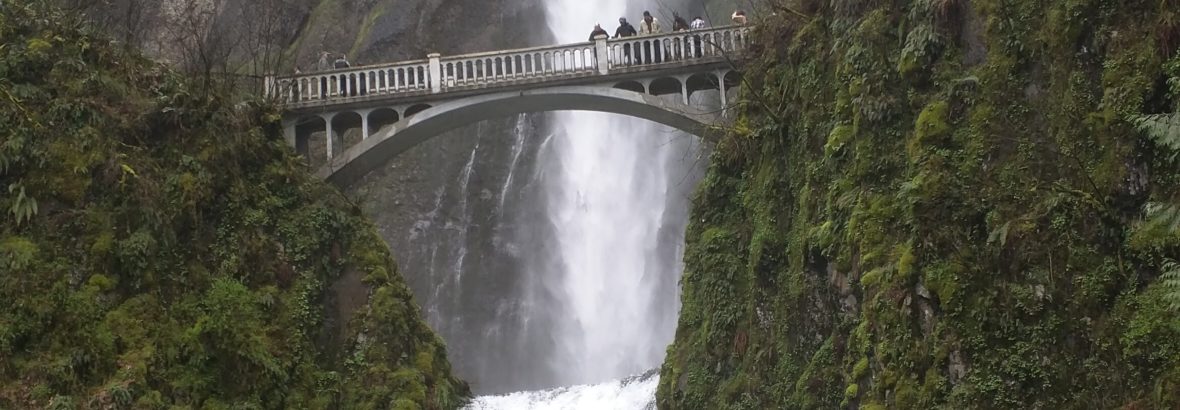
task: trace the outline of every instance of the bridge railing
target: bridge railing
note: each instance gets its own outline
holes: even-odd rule
[[[278,98],[280,102],[287,104],[320,102],[325,103],[336,102],[363,96],[429,92],[431,86],[429,60],[412,61],[360,67],[353,69],[334,70],[312,74],[278,78],[271,81],[271,96]]]
[[[629,37],[607,40],[610,68],[615,68],[667,63],[691,63],[695,60],[707,59],[711,60],[736,53],[748,47],[750,26],[730,26],[720,28],[678,32],[652,36]]]
[[[508,81],[576,75],[593,74],[597,71],[594,43],[587,42],[568,45],[466,55],[443,58],[441,61],[442,91],[463,87],[485,86]]]
[[[267,94],[287,105],[326,105],[379,96],[434,94],[463,89],[493,87],[518,81],[609,74],[611,70],[658,69],[670,65],[714,61],[721,57],[743,51],[749,44],[750,26],[728,26],[664,34],[610,39],[601,37],[592,42],[442,57],[437,54],[428,55],[428,59],[288,76],[267,78]]]

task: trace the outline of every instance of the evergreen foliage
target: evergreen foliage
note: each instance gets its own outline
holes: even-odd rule
[[[276,108],[262,101],[240,101],[217,89],[197,89],[188,79],[114,45],[81,22],[38,1],[0,0],[0,189],[0,348],[0,408],[349,408],[450,409],[459,407],[469,390],[451,375],[442,343],[425,324],[385,246],[355,205],[313,177],[281,139]]]
[[[873,1],[775,0],[779,13],[760,22],[755,57],[747,61],[742,113],[732,131],[717,146],[709,172],[695,198],[686,251],[681,316],[676,338],[661,372],[658,401],[664,409],[961,409],[1175,408],[1180,405],[1180,317],[1175,310],[1180,242],[1176,204],[1180,204],[1180,166],[1176,164],[1174,114],[1180,104],[1180,62],[1175,0],[1106,1],[930,0]]]

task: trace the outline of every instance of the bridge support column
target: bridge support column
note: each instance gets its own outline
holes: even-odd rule
[[[432,93],[438,94],[442,92],[442,74],[440,58],[442,56],[438,53],[428,54],[429,64],[429,73],[430,77],[429,80],[431,87]]]
[[[368,139],[370,135],[369,126],[369,116],[373,110],[368,110],[366,111],[360,111],[357,113],[361,115],[362,125],[362,140]]]
[[[264,78],[264,96],[270,99],[277,99],[279,96],[277,92],[276,81],[274,74],[270,72],[267,72]]]
[[[297,148],[297,119],[284,119],[282,122],[284,138],[288,145],[294,148]]]
[[[725,82],[726,72],[720,70],[716,72],[720,94],[721,106],[722,112],[722,117],[728,117],[728,102],[727,91]]]
[[[326,132],[325,136],[326,142],[326,157],[328,161],[331,161],[334,155],[333,152],[333,126],[332,122],[334,118],[334,114],[330,115],[326,115],[320,116],[325,120],[326,128]]]
[[[595,54],[598,73],[602,75],[607,75],[609,72],[609,51],[607,43],[607,36],[605,35],[594,36],[595,46]]]

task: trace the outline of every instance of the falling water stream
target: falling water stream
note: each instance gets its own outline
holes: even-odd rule
[[[658,367],[672,338],[679,306],[678,285],[688,194],[696,181],[698,149],[691,138],[677,131],[642,120],[607,114],[583,112],[552,113],[552,134],[538,149],[537,158],[545,227],[549,227],[549,256],[525,267],[534,275],[546,275],[536,282],[561,306],[522,302],[560,313],[547,333],[553,345],[550,354],[537,357],[533,367],[551,370],[553,389],[478,397],[470,409],[645,409],[652,406],[658,375],[650,370]],[[545,4],[548,25],[559,44],[584,41],[594,21],[612,24],[620,13],[637,11],[625,0],[547,0]],[[513,164],[520,159],[519,138],[513,148]]]

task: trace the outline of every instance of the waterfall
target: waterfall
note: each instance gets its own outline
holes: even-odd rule
[[[553,273],[559,278],[567,316],[555,334],[559,350],[555,362],[565,371],[560,375],[562,384],[600,383],[657,367],[673,335],[678,299],[679,253],[673,252],[670,259],[661,248],[678,247],[683,235],[683,222],[668,219],[669,202],[674,186],[684,175],[672,175],[671,161],[678,158],[668,142],[670,138],[688,139],[672,129],[634,118],[599,113],[567,112],[554,114],[556,138],[551,146],[555,176],[546,186],[550,196],[548,213],[555,231],[562,271]],[[628,0],[589,2],[578,0],[546,1],[547,19],[558,43],[584,42],[596,20],[611,28],[618,15],[628,11]],[[665,242],[661,235],[669,222],[679,225],[674,243]]]
[[[544,246],[533,247],[544,255],[526,264],[527,290],[522,295],[551,294],[548,300],[525,297],[525,319],[544,311],[550,314],[548,335],[555,347],[546,355],[537,355],[532,370],[551,373],[551,385],[566,387],[477,398],[470,409],[652,409],[658,376],[652,369],[658,367],[674,332],[679,300],[678,289],[688,194],[699,178],[699,166],[694,161],[701,151],[687,135],[657,124],[622,116],[583,112],[552,113],[552,135],[537,147],[537,200],[545,216],[543,226],[548,228]],[[553,0],[545,3],[550,28],[559,43],[584,41],[597,15],[600,22],[613,23],[618,16],[599,16],[605,9],[615,13],[629,12],[626,0],[587,2],[579,0]]]
[[[481,397],[473,408],[643,409],[651,405],[658,375],[650,370],[658,367],[673,336],[679,307],[678,280],[689,197],[701,175],[701,148],[695,137],[653,123],[624,116],[581,112],[523,115],[487,122],[427,141],[411,155],[369,175],[359,192],[375,215],[432,327],[445,339],[454,370],[480,394],[514,394]],[[544,5],[552,35],[543,42],[583,42],[596,21],[612,32],[619,14],[638,17],[643,10],[625,0],[548,0]]]

